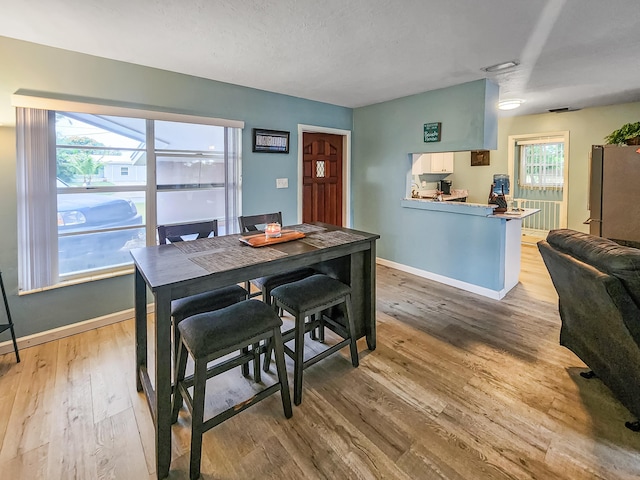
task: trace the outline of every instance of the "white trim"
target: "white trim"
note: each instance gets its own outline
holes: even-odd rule
[[[497,300],[501,300],[508,292],[508,290],[493,290],[483,287],[458,280],[423,270],[377,257],[376,263],[424,278],[430,280],[434,281],[489,298]]]
[[[73,335],[134,318],[135,313],[134,309],[128,309],[126,310],[87,320],[19,338],[17,340],[19,350],[57,340]],[[13,353],[13,342],[11,340],[0,343],[0,355]],[[154,304],[147,304],[147,313],[154,313]]]
[[[114,102],[102,99],[66,96],[62,98],[55,98],[58,94],[48,94],[44,92],[35,92],[21,89],[12,95],[12,106],[17,107],[32,108],[49,110],[75,112],[104,115],[135,117],[153,120],[159,120],[189,123],[196,123],[217,126],[240,128],[244,128],[244,121],[224,119],[211,117],[162,111],[160,107],[138,104],[119,105],[120,102]]]
[[[302,208],[303,160],[303,133],[325,133],[343,136],[343,169],[342,173],[343,177],[343,210],[342,214],[343,222],[343,226],[352,227],[351,210],[351,182],[350,178],[351,166],[351,131],[326,127],[298,124],[298,180],[297,199],[298,207],[297,209],[298,223],[302,223]]]
[[[512,135],[508,136],[508,171],[509,177],[514,185],[518,181],[514,177],[514,173],[515,151],[516,147],[520,141],[529,141],[535,139],[551,138],[555,140],[559,140],[564,139],[564,183],[562,190],[563,194],[560,210],[560,228],[566,228],[568,223],[568,202],[569,186],[568,179],[570,152],[570,131],[557,131],[544,133],[530,134]]]

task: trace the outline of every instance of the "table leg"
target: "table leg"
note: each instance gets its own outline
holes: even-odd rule
[[[136,387],[138,392],[143,390],[140,373],[142,368],[147,366],[147,330],[146,307],[146,283],[136,266],[134,281],[135,333],[136,355]]]
[[[365,293],[366,297],[365,304],[365,319],[366,339],[369,350],[373,351],[376,347],[376,284],[376,246],[375,241],[372,241],[369,250],[365,251],[364,270]]]
[[[171,347],[170,292],[158,291],[155,295],[156,320],[155,325],[155,393],[156,416],[155,420],[156,434],[156,459],[157,477],[160,479],[168,477],[171,457]]]

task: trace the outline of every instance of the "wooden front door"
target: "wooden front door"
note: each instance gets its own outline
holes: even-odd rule
[[[303,133],[303,222],[310,222],[317,221],[342,226],[342,193],[343,189],[342,168],[342,162],[343,140],[342,136],[322,133]]]

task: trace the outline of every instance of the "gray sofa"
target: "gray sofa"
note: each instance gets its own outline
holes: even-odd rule
[[[636,417],[640,418],[640,249],[620,245],[610,240],[571,230],[552,230],[545,240],[538,242],[538,247],[559,297],[559,310],[561,321],[560,343],[572,351],[610,388],[613,393]],[[640,429],[640,422],[626,423],[629,428]]]

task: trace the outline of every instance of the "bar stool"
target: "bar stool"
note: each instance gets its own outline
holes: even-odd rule
[[[356,342],[355,324],[352,313],[351,296],[351,288],[338,280],[322,274],[316,274],[307,278],[280,286],[272,290],[273,305],[275,309],[281,308],[293,315],[295,319],[295,327],[283,333],[284,343],[294,338],[294,349],[284,345],[284,352],[294,360],[294,405],[300,405],[302,398],[302,384],[303,370],[349,344],[352,364],[356,368],[359,364]],[[324,325],[344,339],[342,341],[305,361],[304,356],[304,334]],[[340,305],[344,305],[345,325],[339,324],[336,320],[325,315],[325,310]],[[270,348],[267,348],[267,357],[270,353]],[[310,317],[310,321],[305,321],[306,317]]]
[[[269,306],[257,300],[246,300],[223,309],[196,315],[183,320],[178,326],[181,340],[175,374],[176,393],[173,400],[172,423],[176,422],[183,398],[192,416],[191,451],[190,456],[190,479],[198,479],[200,470],[203,433],[274,393],[280,391],[285,418],[291,418],[292,412],[281,333],[282,320]],[[278,378],[278,382],[264,389],[249,399],[223,411],[208,420],[204,421],[205,387],[207,379],[220,374],[242,364],[246,364],[254,359],[253,352],[243,353],[207,368],[209,362],[238,350],[244,351],[248,346],[259,344],[261,340],[270,341],[274,347]],[[193,358],[195,365],[194,376],[185,378],[187,352]],[[193,385],[193,398],[187,389]]]

